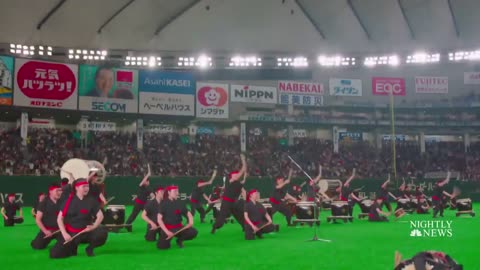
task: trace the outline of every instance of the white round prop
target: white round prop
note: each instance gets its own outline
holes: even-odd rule
[[[72,173],[74,179],[83,178],[87,179],[91,171],[97,171],[97,183],[103,183],[106,176],[106,172],[104,166],[100,162],[91,160],[86,160],[74,158],[69,160],[64,163],[61,169],[60,174],[60,178],[69,178],[69,176],[66,172]]]
[[[326,193],[328,191],[334,192],[332,191],[334,191],[342,184],[340,180],[336,179],[335,180],[329,179],[323,179],[318,182],[318,186],[320,190],[320,192]]]

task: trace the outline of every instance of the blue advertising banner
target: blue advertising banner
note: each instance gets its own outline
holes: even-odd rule
[[[176,72],[154,71],[143,70],[139,72],[139,88],[140,92],[139,99],[139,112],[147,114],[172,115],[195,116],[195,98],[196,84],[192,74],[185,72]]]

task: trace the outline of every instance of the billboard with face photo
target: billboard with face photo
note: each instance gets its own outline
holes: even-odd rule
[[[125,113],[134,113],[138,112],[138,72],[135,70],[122,69],[103,66],[103,67],[84,65],[80,65],[79,70],[79,109],[89,111],[99,111]]]

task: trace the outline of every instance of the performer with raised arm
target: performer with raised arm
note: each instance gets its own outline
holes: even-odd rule
[[[450,194],[444,190],[444,186],[449,183],[450,178],[451,174],[448,170],[446,179],[439,181],[435,184],[432,198],[433,206],[433,218],[436,218],[437,214],[440,213],[440,217],[443,217],[444,208],[446,202],[444,198],[445,196],[450,198],[451,199],[455,198],[455,194]]]
[[[214,208],[215,203],[216,203],[221,199],[221,195],[223,188],[218,185],[213,188],[212,192],[209,197],[209,201],[208,206],[205,212],[205,214],[207,214],[212,210],[216,211],[216,208]],[[214,213],[216,213],[215,211]]]
[[[390,203],[389,202],[389,198],[388,185],[390,181],[390,174],[389,174],[387,179],[381,186],[379,192],[379,197],[382,197],[382,205],[380,205],[381,208],[384,204],[389,212],[392,212],[392,208]]]
[[[336,191],[339,193],[339,199],[342,201],[347,201],[348,203],[348,198],[351,193],[350,187],[350,183],[355,177],[356,171],[355,167],[352,172],[352,175],[348,178],[344,184],[340,184]]]
[[[152,191],[149,187],[150,183],[149,178],[151,175],[151,170],[149,164],[148,167],[148,171],[140,183],[139,186],[137,193],[137,196],[134,201],[134,207],[132,211],[125,224],[127,225],[127,229],[130,233],[132,230],[132,223],[134,222],[138,215],[144,208]]]
[[[94,249],[101,246],[106,242],[108,235],[107,229],[100,225],[104,217],[99,204],[93,198],[87,196],[89,191],[89,183],[86,179],[80,178],[73,182],[74,193],[71,193],[62,207],[57,218],[57,223],[63,238],[54,245],[50,251],[50,258],[64,258],[77,255],[77,248],[80,243],[88,243],[86,250],[87,256],[94,256]],[[95,223],[93,221],[95,217]]]
[[[271,218],[277,211],[281,213],[285,216],[288,226],[291,226],[291,219],[293,214],[291,210],[287,204],[287,200],[294,201],[292,202],[297,202],[297,199],[287,193],[286,189],[287,189],[286,185],[290,183],[293,171],[291,168],[287,179],[286,181],[282,176],[277,177],[275,181],[275,187],[272,195],[269,200],[272,206]]]
[[[319,174],[314,179],[308,180],[307,191],[307,201],[309,201],[313,202],[317,201],[317,196],[318,192],[320,192],[322,196],[328,198],[328,196],[319,190],[317,187],[318,182],[321,180],[322,174],[322,167],[323,166],[319,165]]]
[[[244,218],[242,213],[238,212],[236,208],[236,202],[240,194],[245,182],[246,178],[241,181],[241,177],[247,172],[247,164],[246,159],[244,154],[240,154],[242,165],[240,171],[232,171],[229,175],[228,185],[227,183],[225,189],[222,199],[222,202],[219,214],[214,223],[212,227],[211,233],[214,234],[217,229],[221,228],[224,224],[227,217],[232,214],[240,225],[243,226],[244,222]]]
[[[194,239],[197,236],[198,232],[194,227],[193,229],[194,222],[192,214],[187,209],[184,203],[178,200],[178,186],[168,186],[165,190],[167,197],[160,205],[159,211],[157,217],[157,221],[161,229],[160,236],[157,242],[157,249],[166,249],[170,248],[170,242],[173,237],[177,237],[176,243],[181,248],[183,248],[183,242]],[[182,215],[188,219],[188,224],[184,226],[182,223]]]
[[[160,232],[160,228],[158,224],[158,212],[160,208],[164,195],[164,190],[162,187],[158,187],[155,193],[155,199],[147,202],[141,216],[144,221],[147,222],[147,228],[145,236],[146,241],[150,241],[152,242],[157,240],[156,237]]]
[[[59,229],[57,222],[57,217],[60,210],[60,206],[58,202],[62,193],[61,185],[55,184],[50,184],[48,191],[48,197],[39,203],[37,210],[35,219],[36,223],[40,230],[36,237],[31,243],[32,249],[45,249],[53,239],[61,240],[61,234],[54,235]]]
[[[253,189],[254,190],[250,190],[246,196],[245,208],[244,212],[245,226],[245,240],[255,240],[255,235],[259,238],[263,238],[262,234],[267,233],[273,232],[275,229],[271,218],[262,204],[258,202],[259,198],[259,194],[257,190]]]
[[[209,181],[206,182],[202,180],[197,181],[192,191],[190,198],[191,206],[191,210],[192,216],[195,216],[195,212],[197,211],[200,213],[200,217],[201,223],[204,223],[204,221],[206,214],[205,210],[203,207],[203,203],[202,205],[201,201],[203,197],[208,203],[208,204],[212,203],[209,197],[208,198],[204,192],[204,187],[212,184],[216,176],[217,172],[217,170],[215,169]]]

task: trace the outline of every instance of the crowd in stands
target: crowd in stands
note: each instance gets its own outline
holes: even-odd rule
[[[108,132],[91,132],[88,137],[88,142],[85,146],[79,139],[78,132],[58,129],[30,129],[25,143],[21,140],[19,130],[0,131],[0,175],[57,175],[63,163],[73,157],[89,160],[106,161],[106,168],[109,175],[130,176],[139,176],[145,173],[147,163],[151,165],[154,175],[167,176],[208,176],[216,165],[221,171],[225,173],[239,168],[240,136],[198,135],[191,137],[187,135],[149,133],[145,133],[143,150],[137,149],[136,133]],[[293,158],[312,176],[317,174],[318,164],[323,164],[323,177],[346,178],[353,168],[357,168],[357,176],[365,178],[385,178],[392,169],[392,148],[389,141],[385,141],[380,149],[367,142],[342,142],[338,153],[334,153],[332,141],[307,138],[296,138],[291,146],[280,143],[280,138],[250,135],[247,140],[247,149],[249,164],[249,176],[273,177],[281,174],[285,175],[291,165],[288,155]],[[425,154],[421,154],[419,144],[414,141],[399,141],[396,145],[396,167],[398,176],[423,178],[424,174],[428,172],[452,170],[460,172],[462,178],[470,180],[480,180],[480,143],[473,143],[466,154],[463,142],[427,142]]]

